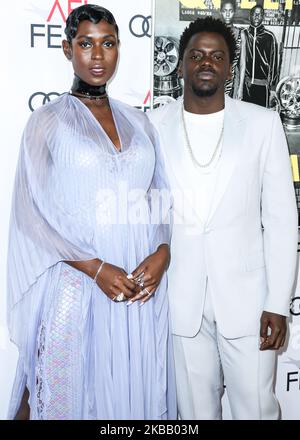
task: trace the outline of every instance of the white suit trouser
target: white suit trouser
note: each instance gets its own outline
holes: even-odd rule
[[[273,391],[273,385],[276,355],[274,351],[259,351],[259,336],[249,336],[233,339],[227,339],[220,334],[216,323],[210,295],[209,288],[207,288],[205,303],[201,327],[197,335],[191,338],[174,335],[174,346],[178,404],[179,415],[181,419],[190,420],[214,420],[222,418],[221,398],[223,393],[223,378],[225,383],[233,420],[251,420],[279,419],[279,405]]]

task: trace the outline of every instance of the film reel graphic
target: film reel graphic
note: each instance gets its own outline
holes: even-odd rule
[[[176,99],[182,95],[182,85],[177,74],[177,68],[179,60],[179,44],[178,40],[172,37],[164,36],[156,36],[154,40],[154,66],[153,70],[154,74],[154,107],[158,107]]]
[[[158,76],[162,76],[169,75],[173,73],[177,67],[179,58],[178,45],[175,39],[168,37],[163,36],[159,36],[155,38],[154,45],[154,75]]]
[[[283,118],[283,122],[288,126],[300,126],[300,77],[294,76],[287,76],[281,80],[278,84],[276,88],[276,93],[280,106],[280,112]]]

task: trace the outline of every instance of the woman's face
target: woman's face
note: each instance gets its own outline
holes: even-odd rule
[[[63,42],[63,49],[65,54],[72,62],[74,73],[89,85],[98,86],[105,84],[112,76],[115,70],[118,58],[118,38],[114,26],[101,19],[96,25],[88,20],[85,20],[79,23],[76,36],[72,40],[71,46],[65,39]]]

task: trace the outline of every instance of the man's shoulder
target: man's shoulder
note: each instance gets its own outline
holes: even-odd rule
[[[230,106],[234,106],[236,110],[241,118],[241,119],[245,119],[250,120],[254,119],[258,120],[261,119],[263,120],[271,118],[274,116],[274,111],[256,104],[250,103],[227,97],[227,101],[226,101]]]
[[[147,115],[153,124],[156,125],[161,123],[164,122],[172,121],[172,115],[177,111],[180,106],[182,102],[182,98],[178,98],[180,99],[176,100],[166,103],[166,104],[154,109],[147,112]]]
[[[264,38],[270,40],[272,42],[278,43],[277,42],[276,38],[273,32],[268,29],[264,28]]]

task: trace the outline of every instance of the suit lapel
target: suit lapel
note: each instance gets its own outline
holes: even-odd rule
[[[226,190],[234,170],[238,164],[238,160],[244,139],[245,129],[245,125],[236,104],[236,101],[225,96],[224,131],[224,136],[217,180],[215,189],[208,218],[205,224],[210,222],[218,207]],[[170,113],[163,123],[164,127],[161,134],[163,137],[163,142],[166,147],[167,154],[166,159],[167,165],[178,188],[182,191],[186,190],[187,184],[187,175],[190,171],[186,164],[189,162],[185,160],[187,152],[184,146],[184,137],[181,116],[182,97],[174,104],[174,109],[171,116]],[[187,190],[184,195],[197,219],[204,225],[204,221],[196,210],[193,195]]]
[[[211,220],[215,212],[223,197],[234,170],[238,163],[239,152],[241,151],[245,132],[245,124],[242,123],[242,120],[237,108],[236,103],[232,98],[225,97],[224,129],[224,133],[222,149],[216,185],[209,215],[206,223],[208,224]]]

